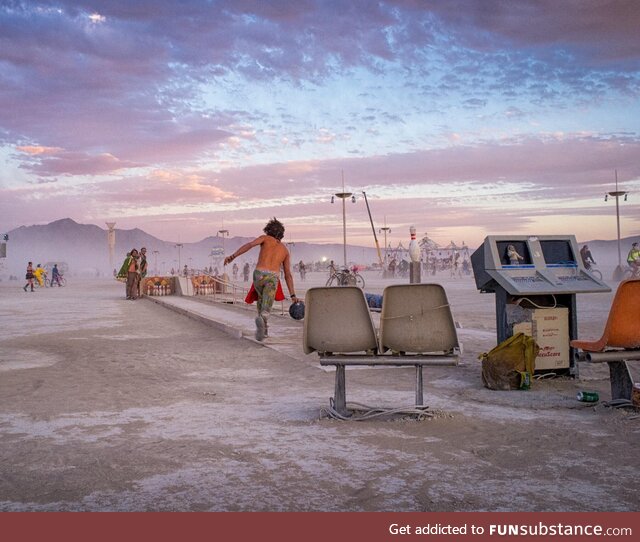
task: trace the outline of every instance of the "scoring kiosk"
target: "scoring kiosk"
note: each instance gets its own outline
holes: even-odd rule
[[[541,348],[536,363],[536,372],[556,371],[577,375],[577,368],[569,342],[577,337],[576,293],[610,292],[609,286],[597,279],[586,270],[580,258],[577,243],[574,236],[488,236],[471,257],[476,285],[481,293],[495,293],[497,339],[499,344],[520,330],[533,337]],[[517,263],[508,256],[513,249],[518,253]]]

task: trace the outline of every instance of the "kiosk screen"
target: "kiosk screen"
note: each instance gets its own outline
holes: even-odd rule
[[[547,265],[558,266],[568,266],[572,267],[577,265],[577,264],[570,242],[566,240],[540,240],[540,244],[544,260]]]
[[[497,250],[500,260],[501,265],[511,265],[508,253],[511,245],[522,258],[523,259],[518,261],[518,265],[531,265],[532,263],[531,257],[527,242],[522,240],[508,240],[506,241],[500,240],[496,242]]]

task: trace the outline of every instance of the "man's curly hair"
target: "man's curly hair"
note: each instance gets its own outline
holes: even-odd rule
[[[285,230],[284,225],[274,217],[274,218],[269,221],[263,230],[265,234],[273,237],[278,240],[282,240],[284,236]]]

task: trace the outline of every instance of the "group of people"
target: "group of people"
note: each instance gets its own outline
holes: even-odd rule
[[[33,263],[29,260],[26,271],[26,283],[23,288],[26,293],[30,286],[30,291],[34,292],[35,281],[41,287],[45,286],[45,283],[47,279],[47,272],[39,263],[34,270]],[[61,287],[60,280],[61,275],[55,263],[52,269],[51,286],[55,284]]]
[[[242,273],[244,282],[248,282],[251,268],[249,263],[246,261],[242,269]],[[237,280],[239,273],[240,270],[238,265],[234,262],[232,269],[233,280]],[[217,272],[217,267],[216,270]]]
[[[627,256],[627,266],[631,269],[633,278],[640,278],[640,246],[638,242],[634,242]],[[596,263],[587,244],[584,244],[580,251],[581,258],[585,269],[590,270],[592,265]]]
[[[143,247],[139,251],[134,248],[128,253],[117,275],[117,278],[126,280],[126,299],[131,300],[137,300],[141,295],[141,281],[147,275],[148,267],[146,256],[147,249]]]

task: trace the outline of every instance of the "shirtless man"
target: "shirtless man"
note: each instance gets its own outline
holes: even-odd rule
[[[225,258],[224,265],[228,264],[238,257],[256,246],[260,246],[258,261],[253,276],[253,284],[258,297],[257,305],[258,315],[255,320],[256,326],[256,332],[255,336],[258,341],[264,340],[268,333],[268,321],[278,285],[280,269],[283,268],[285,280],[292,302],[298,302],[298,298],[294,292],[294,285],[290,267],[290,253],[282,242],[285,230],[283,225],[275,217],[267,223],[263,230],[265,234],[242,246],[230,256]]]

